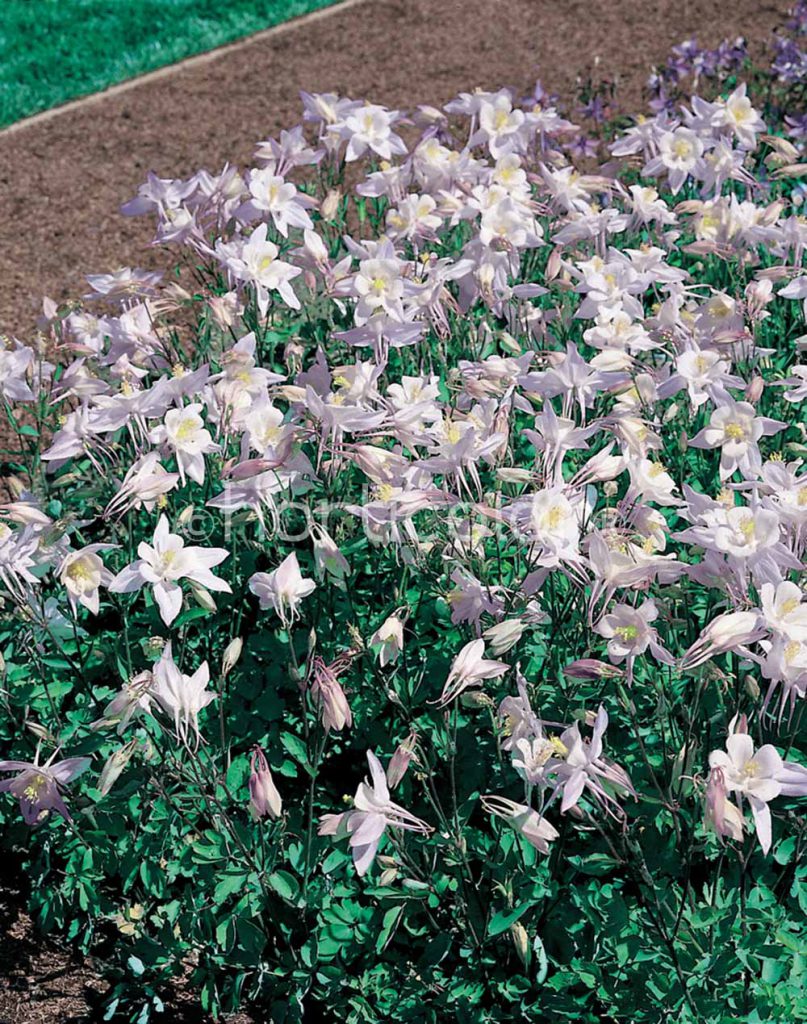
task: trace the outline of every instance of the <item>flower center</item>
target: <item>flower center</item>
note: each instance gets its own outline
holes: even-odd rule
[[[724,431],[725,437],[733,441],[740,441],[746,438],[746,434],[745,429],[738,423],[729,423],[725,426]]]

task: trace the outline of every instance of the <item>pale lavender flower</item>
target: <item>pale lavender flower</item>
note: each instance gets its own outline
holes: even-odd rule
[[[187,579],[209,590],[231,593],[229,584],[212,573],[211,569],[225,560],[230,555],[226,549],[186,546],[180,535],[171,533],[167,517],[161,514],[153,538],[153,546],[141,541],[138,547],[139,559],[123,569],[109,584],[109,591],[115,593],[132,593],[147,585],[151,586],[164,623],[169,626],[178,616],[182,606],[182,591],[178,581]]]
[[[325,815],[320,819],[319,834],[336,836],[337,838],[348,837],[356,869],[359,876],[365,875],[376,855],[381,838],[388,827],[425,834],[432,831],[431,826],[391,801],[388,786],[383,767],[374,753],[368,750],[367,755],[373,785],[365,781],[359,785],[354,800],[355,809],[336,815]]]
[[[52,811],[58,814],[69,823],[72,819],[62,797],[62,792],[65,786],[88,768],[91,762],[90,757],[76,757],[54,762],[56,751],[45,765],[12,760],[0,761],[0,773],[19,772],[15,778],[0,780],[0,792],[9,792],[19,800],[21,813],[27,825],[36,826],[46,821]]]
[[[299,615],[298,607],[302,600],[313,592],[317,584],[312,580],[302,576],[296,554],[292,552],[284,560],[278,568],[269,573],[254,573],[249,580],[249,589],[259,600],[261,609],[272,607],[280,618],[284,626],[288,628]]]

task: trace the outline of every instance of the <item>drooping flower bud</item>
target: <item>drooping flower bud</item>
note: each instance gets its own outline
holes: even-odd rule
[[[250,808],[255,817],[260,819],[268,815],[274,819],[279,818],[282,811],[282,799],[274,783],[265,754],[261,748],[257,746],[253,749],[250,762],[251,774],[249,779],[250,803]]]
[[[519,958],[526,968],[529,965],[530,951],[529,937],[525,927],[521,922],[517,921],[510,928],[511,935],[516,952]]]
[[[397,788],[407,771],[414,756],[414,750],[416,743],[416,735],[413,731],[407,738],[398,745],[388,765],[386,775],[388,786],[392,789]]]
[[[228,645],[222,658],[222,666],[221,671],[222,677],[226,678],[238,662],[241,656],[243,648],[243,640],[239,637],[235,637]]]
[[[497,657],[509,651],[521,638],[526,627],[526,623],[519,618],[515,618],[502,621],[487,629],[483,634],[493,655]]]
[[[104,796],[108,794],[117,780],[132,758],[139,744],[139,740],[135,738],[117,748],[107,760],[101,772],[98,785],[99,792]]]

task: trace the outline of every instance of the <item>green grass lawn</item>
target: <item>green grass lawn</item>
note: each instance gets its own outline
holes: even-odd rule
[[[332,3],[337,0],[0,0],[0,127],[37,112],[226,43]]]

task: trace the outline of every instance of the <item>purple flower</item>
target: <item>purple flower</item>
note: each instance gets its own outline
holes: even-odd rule
[[[60,793],[65,786],[90,766],[90,757],[69,758],[53,764],[53,756],[45,765],[16,761],[0,761],[0,772],[20,772],[15,778],[0,780],[0,792],[9,792],[19,800],[21,812],[26,824],[33,826],[41,825],[53,810],[68,822],[73,821]]]

